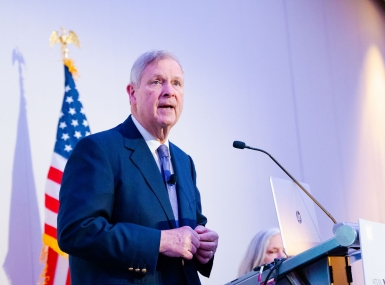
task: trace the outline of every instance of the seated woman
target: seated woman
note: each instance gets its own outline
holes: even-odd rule
[[[238,272],[238,276],[241,276],[253,270],[255,267],[273,262],[275,258],[286,257],[283,246],[282,241],[281,235],[279,229],[274,228],[262,231],[261,231],[256,234],[249,245],[244,258],[239,268]]]

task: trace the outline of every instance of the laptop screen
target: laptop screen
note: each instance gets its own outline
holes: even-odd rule
[[[314,202],[291,180],[286,180],[274,177],[270,177],[270,181],[275,204],[276,211],[281,232],[283,244],[287,255],[292,256],[296,255],[319,244],[321,241],[319,233],[319,228],[314,206]],[[311,193],[309,185],[304,183],[300,183],[307,191]]]

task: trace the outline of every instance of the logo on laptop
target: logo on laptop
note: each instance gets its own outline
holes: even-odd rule
[[[302,223],[302,219],[301,215],[299,211],[296,211],[296,213],[297,221],[301,224]]]

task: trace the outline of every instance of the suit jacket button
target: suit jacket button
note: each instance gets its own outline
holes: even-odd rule
[[[143,275],[144,274],[147,272],[146,268],[143,268],[142,271]]]
[[[137,268],[136,267],[135,272],[139,272],[140,270],[141,269]]]
[[[133,264],[131,262],[129,269],[128,267],[128,271],[133,271],[134,269],[133,268]]]

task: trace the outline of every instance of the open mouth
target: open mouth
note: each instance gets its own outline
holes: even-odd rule
[[[168,109],[169,110],[174,109],[174,106],[170,105],[161,105],[163,106],[159,106],[159,108],[164,109]]]

